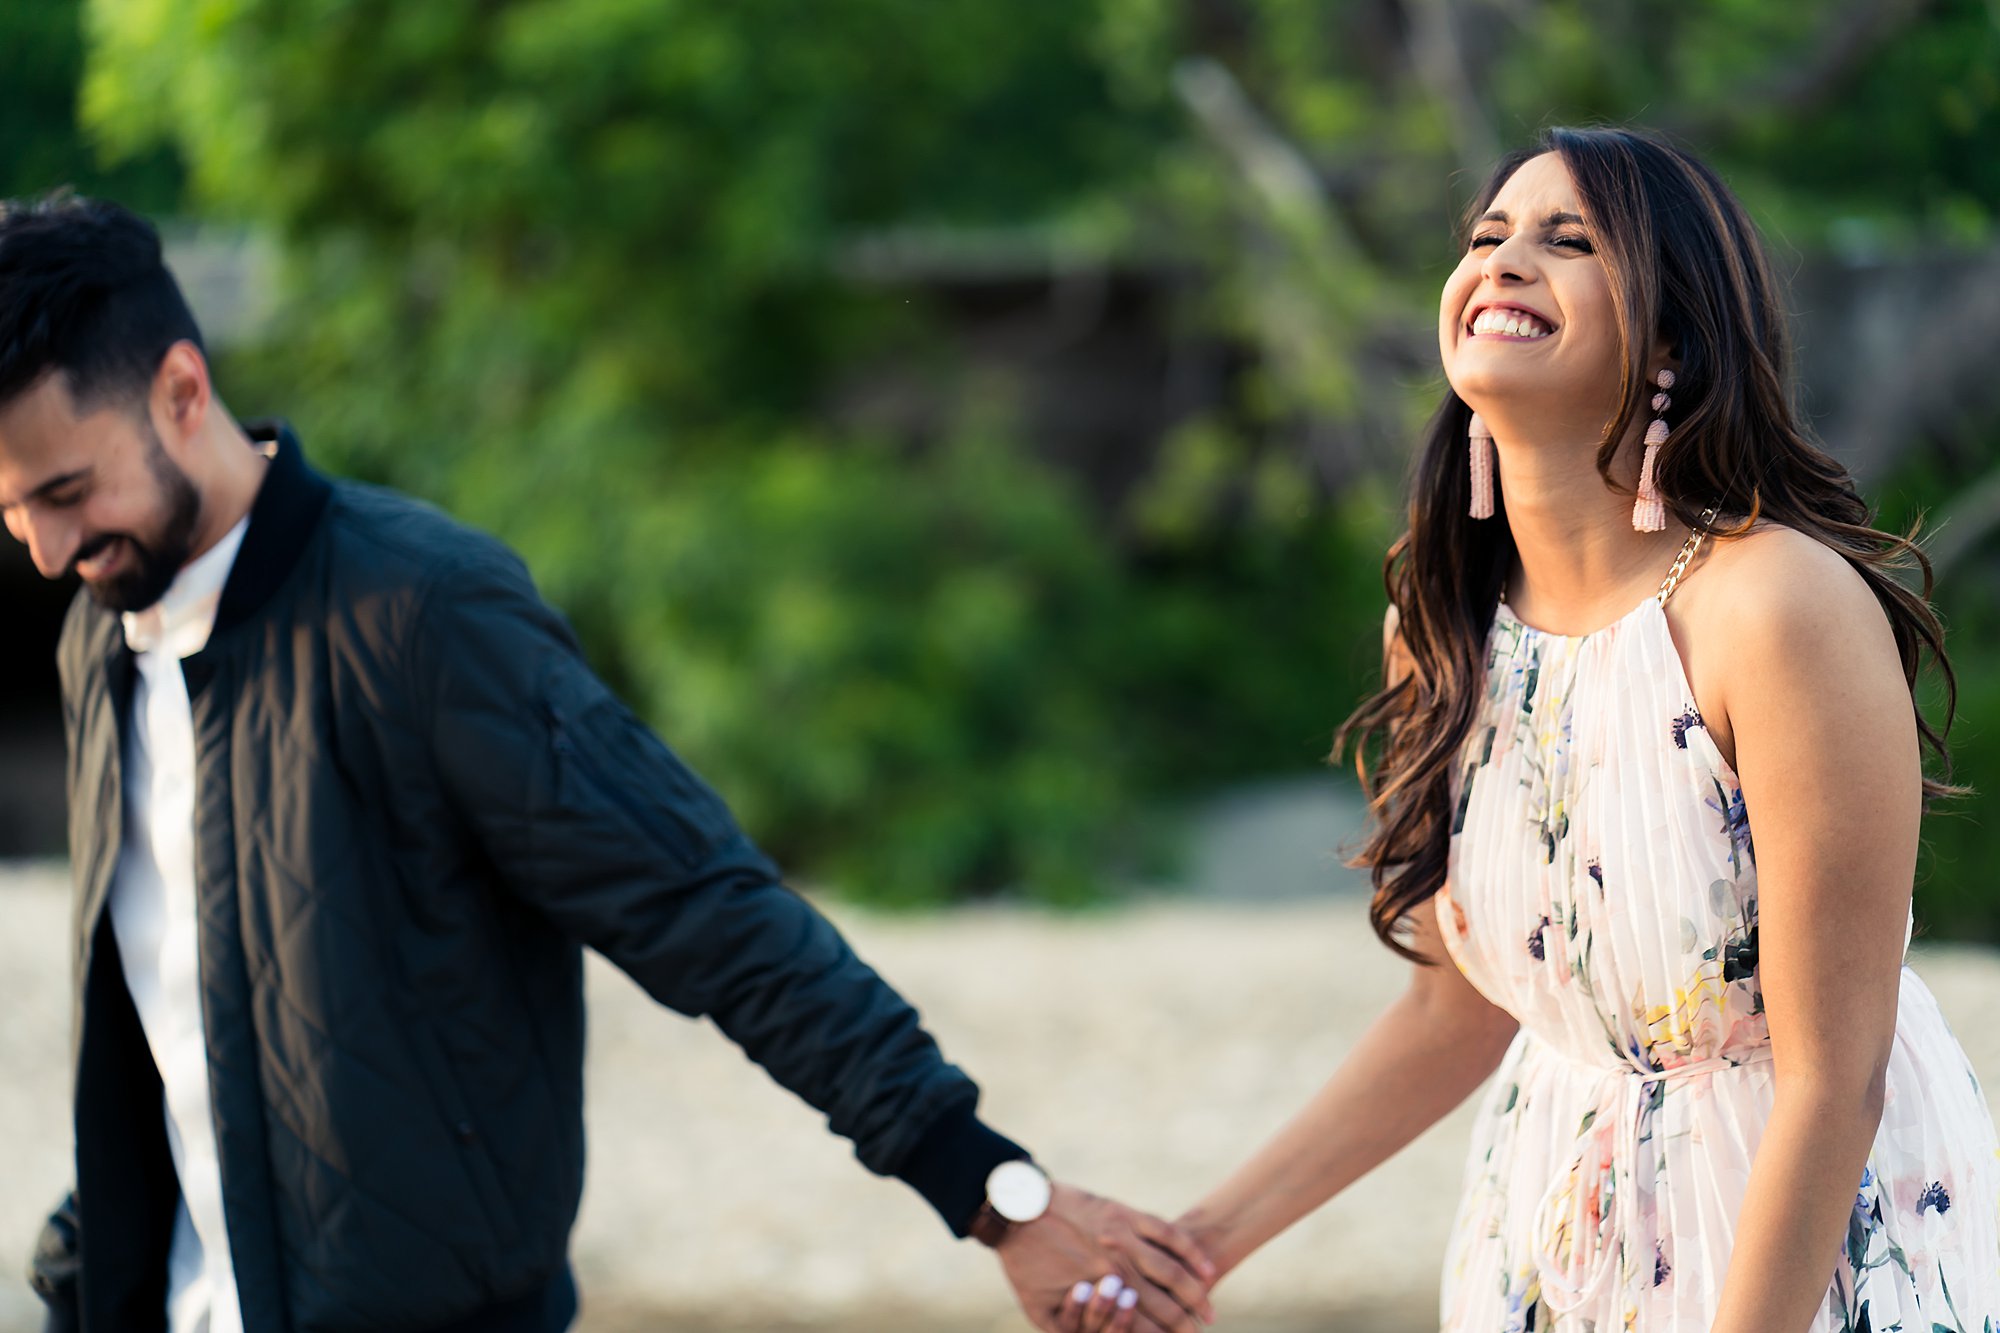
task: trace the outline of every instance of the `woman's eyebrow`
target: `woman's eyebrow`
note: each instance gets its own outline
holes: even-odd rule
[[[1563,210],[1549,212],[1542,220],[1542,226],[1553,227],[1568,224],[1583,224],[1585,220],[1581,215]],[[1489,210],[1478,219],[1479,222],[1493,222],[1505,225],[1511,222],[1510,215],[1502,210]]]

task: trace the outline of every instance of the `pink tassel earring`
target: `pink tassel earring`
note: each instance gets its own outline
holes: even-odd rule
[[[1656,462],[1659,448],[1666,441],[1669,431],[1664,415],[1671,401],[1667,392],[1675,382],[1674,372],[1663,367],[1654,379],[1658,389],[1650,401],[1655,415],[1644,436],[1644,452],[1633,516],[1634,529],[1642,532],[1661,531],[1666,527],[1666,507],[1656,479]]]
[[[1494,485],[1494,447],[1492,434],[1476,411],[1471,418],[1469,430],[1471,494],[1469,513],[1473,518],[1491,518],[1495,512]]]

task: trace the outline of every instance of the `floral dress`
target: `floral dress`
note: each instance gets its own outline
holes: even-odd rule
[[[1449,1333],[1663,1333],[1711,1326],[1774,1084],[1758,968],[1757,874],[1751,824],[1738,780],[1703,726],[1659,601],[1652,596],[1617,623],[1586,636],[1558,636],[1523,625],[1503,603],[1488,636],[1487,694],[1455,775],[1450,878],[1438,901],[1446,948],[1465,977],[1522,1024],[1479,1108],[1442,1286],[1442,1328]],[[2000,1328],[2000,1177],[1993,1120],[1977,1081],[1924,984],[1905,967],[1882,1119],[1813,1330],[1994,1333]]]

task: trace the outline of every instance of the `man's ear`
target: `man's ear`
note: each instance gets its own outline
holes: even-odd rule
[[[149,399],[149,407],[154,425],[164,445],[176,460],[186,466],[185,448],[188,442],[198,437],[205,425],[213,402],[213,390],[206,359],[192,341],[181,340],[169,347],[155,373]]]

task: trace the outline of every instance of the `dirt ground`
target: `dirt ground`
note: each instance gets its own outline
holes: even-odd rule
[[[982,1082],[984,1117],[1035,1151],[1057,1176],[1169,1215],[1193,1203],[1310,1096],[1405,980],[1405,968],[1373,939],[1358,895],[1272,903],[1157,900],[1114,911],[1068,916],[990,908],[911,918],[833,910],[858,949],[918,1006],[950,1057]],[[817,1114],[777,1087],[711,1027],[666,1013],[610,966],[592,961],[587,1107],[591,1167],[572,1251],[587,1309],[578,1333],[805,1333],[1026,1333],[991,1256],[975,1245],[952,1243],[932,1213],[907,1187],[867,1175]],[[1469,1104],[1248,1261],[1216,1293],[1225,1333],[1423,1333],[1435,1327],[1435,1297],[1472,1114]],[[37,1329],[37,1309],[18,1276],[42,1214],[68,1184],[66,877],[60,865],[0,866],[0,1070],[0,1333]],[[1991,1021],[2000,953],[1931,946],[1914,957],[1989,1090],[2000,1090],[2000,1025]]]
[[[1029,1326],[1011,1317],[954,1322],[890,1312],[877,1316],[852,1316],[837,1322],[807,1322],[733,1321],[726,1318],[694,1316],[673,1311],[626,1308],[590,1308],[575,1333],[1014,1333]],[[1437,1326],[1435,1307],[1427,1302],[1417,1306],[1357,1308],[1243,1319],[1223,1318],[1215,1327],[1216,1333],[1433,1333]]]

